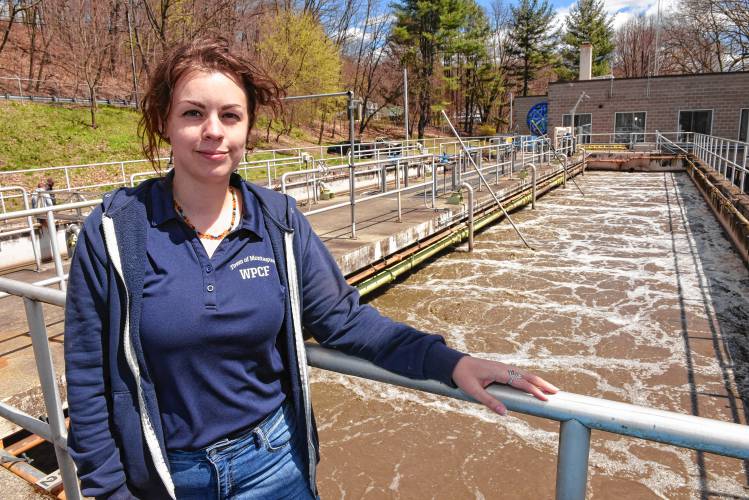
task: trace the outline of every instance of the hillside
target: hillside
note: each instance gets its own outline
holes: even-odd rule
[[[98,129],[91,129],[89,109],[83,106],[56,105],[0,101],[0,114],[3,118],[0,122],[0,170],[9,170],[127,160],[143,158],[137,131],[139,112],[132,109],[104,106],[99,106],[97,115]],[[290,136],[282,136],[278,142],[265,143],[260,136],[254,138],[255,150],[310,146],[316,145],[319,130],[300,128],[294,130]],[[402,137],[402,130],[396,126],[371,126],[364,135],[363,140],[371,140],[379,136]],[[326,126],[323,143],[328,144],[348,138],[341,134],[347,130],[345,124],[339,124],[334,136]],[[257,128],[258,134],[263,135],[263,118],[261,115]]]
[[[139,115],[135,110],[104,106],[100,107],[97,116],[99,127],[95,129],[90,128],[90,115],[87,107],[62,106],[28,103],[7,102],[1,101],[0,106],[0,148],[0,170],[12,170],[48,166],[90,163],[142,157],[137,131]]]

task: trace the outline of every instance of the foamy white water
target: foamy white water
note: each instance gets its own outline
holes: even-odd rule
[[[749,322],[749,274],[686,174],[589,173],[577,180],[585,196],[571,185],[541,198],[536,211],[527,209],[512,217],[538,251],[526,250],[506,222],[479,235],[473,254],[462,249],[439,258],[371,301],[384,313],[421,329],[443,334],[450,345],[478,356],[504,361],[541,373],[567,391],[745,424],[747,334]],[[320,487],[325,497],[466,498],[544,498],[553,497],[558,423],[518,415],[503,419],[473,405],[317,370],[313,371],[313,388],[322,444]],[[596,498],[699,498],[704,495],[747,497],[745,467],[740,461],[593,431],[588,494]]]

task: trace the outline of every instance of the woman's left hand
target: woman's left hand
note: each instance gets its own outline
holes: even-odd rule
[[[553,394],[559,391],[556,387],[535,374],[524,371],[514,366],[502,363],[480,359],[469,356],[463,356],[455,367],[452,376],[454,381],[464,392],[483,404],[492,411],[504,416],[507,412],[505,405],[489,394],[484,388],[491,384],[497,382],[511,386],[529,393],[543,401],[547,400],[546,394]]]

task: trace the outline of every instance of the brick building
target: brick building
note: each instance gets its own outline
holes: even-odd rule
[[[702,132],[731,139],[749,141],[749,72],[736,72],[620,79],[593,79],[549,83],[547,96],[520,97],[515,99],[513,111],[513,122],[518,133],[529,133],[526,121],[528,110],[535,104],[546,99],[548,103],[548,133],[552,132],[554,127],[571,125],[571,112],[578,100],[583,95],[575,111],[575,122],[578,134],[617,134],[612,140],[626,142],[630,133],[644,133],[686,131]],[[644,136],[635,136],[641,141]]]

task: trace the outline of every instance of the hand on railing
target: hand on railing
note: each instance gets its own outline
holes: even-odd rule
[[[546,394],[553,394],[557,392],[558,388],[536,375],[522,370],[512,365],[476,358],[469,356],[464,356],[456,365],[452,375],[453,380],[461,390],[498,414],[504,416],[507,412],[505,405],[490,395],[484,388],[495,382],[501,383],[529,393],[538,399],[543,401],[547,400]]]

